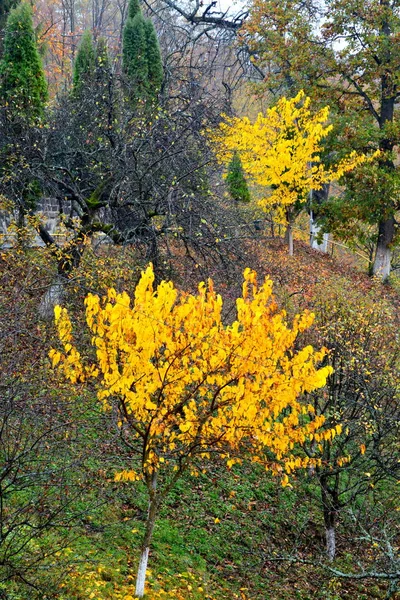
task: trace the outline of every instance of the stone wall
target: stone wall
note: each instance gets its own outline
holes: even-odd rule
[[[51,234],[55,234],[60,220],[59,205],[56,200],[49,198],[44,198],[39,202],[35,212],[43,217],[44,225],[47,230]],[[0,212],[0,247],[8,247],[13,243],[14,234],[9,232],[8,229],[15,215],[1,211]],[[35,246],[43,246],[44,244],[37,234],[31,244]],[[69,206],[63,206],[63,210],[68,214]]]

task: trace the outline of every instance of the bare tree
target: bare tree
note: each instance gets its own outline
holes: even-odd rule
[[[358,501],[382,482],[394,481],[398,479],[400,472],[398,445],[400,418],[398,399],[400,395],[398,361],[399,343],[393,331],[393,314],[385,302],[377,303],[374,298],[357,294],[343,296],[340,290],[333,291],[324,289],[324,298],[319,300],[315,306],[318,317],[318,341],[330,349],[328,360],[334,370],[323,393],[313,395],[312,401],[317,413],[324,415],[328,426],[341,425],[343,433],[329,443],[316,440],[305,449],[309,456],[320,456],[321,462],[314,472],[319,485],[326,535],[326,552],[330,561],[336,556],[336,527],[344,510],[355,506]]]

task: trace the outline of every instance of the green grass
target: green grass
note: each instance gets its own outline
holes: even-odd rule
[[[268,560],[284,553],[298,552],[304,557],[319,557],[323,547],[322,515],[309,492],[318,493],[308,478],[300,478],[293,489],[280,487],[279,482],[257,466],[236,466],[229,472],[221,463],[198,477],[185,476],[177,485],[165,503],[155,528],[149,566],[150,570],[149,581],[156,595],[157,589],[170,590],[179,597],[190,599],[211,597],[220,600],[227,598],[249,598],[253,600],[329,600],[371,597],[382,598],[382,591],[375,585],[374,596],[368,596],[368,585],[356,585],[333,580],[319,569],[306,565],[297,566]],[[119,484],[92,480],[93,488],[80,502],[92,506],[92,510],[77,523],[67,549],[55,560],[48,561],[54,572],[43,576],[42,584],[50,590],[48,597],[41,592],[35,597],[44,599],[81,600],[91,597],[92,583],[96,581],[96,600],[122,598],[132,592],[144,523],[147,498],[143,484]],[[19,584],[8,584],[9,600],[31,600],[36,596]],[[105,489],[105,497],[96,505],[93,492],[98,482]],[[56,535],[53,531],[41,542],[53,547]],[[354,561],[350,546],[344,563],[350,569]],[[57,577],[69,569],[70,574],[56,585]],[[195,581],[194,587],[187,579]]]

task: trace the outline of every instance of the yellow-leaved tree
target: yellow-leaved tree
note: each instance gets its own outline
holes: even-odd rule
[[[301,91],[293,98],[283,97],[264,114],[260,113],[253,124],[247,117],[240,118],[225,116],[217,131],[211,133],[211,138],[216,145],[218,158],[223,164],[228,164],[235,153],[239,153],[244,171],[255,184],[271,188],[269,195],[258,202],[265,210],[276,209],[280,220],[286,224],[289,253],[293,254],[292,224],[300,206],[304,205],[311,191],[321,189],[324,184],[337,180],[346,173],[367,160],[366,156],[352,152],[346,158],[327,168],[321,163],[322,141],[332,131],[332,125],[326,125],[329,115],[329,106],[313,113],[310,108],[310,99]]]
[[[221,316],[222,298],[214,292],[212,281],[200,284],[196,295],[179,293],[171,282],[162,281],[154,290],[154,273],[151,265],[143,272],[132,301],[127,294],[110,289],[104,298],[89,294],[86,299],[86,318],[97,357],[91,362],[83,359],[73,343],[71,323],[65,308],[55,307],[56,323],[64,351],[52,349],[50,355],[54,366],[59,365],[70,382],[84,384],[95,377],[98,383],[98,397],[107,411],[113,405],[119,409],[121,434],[133,453],[137,453],[139,469],[133,470],[131,464],[115,478],[124,481],[144,479],[149,495],[149,509],[137,575],[136,596],[143,597],[145,576],[154,523],[162,501],[186,469],[195,470],[194,459],[208,460],[212,451],[220,454],[230,466],[245,456],[264,463],[267,468],[280,473],[284,484],[291,471],[309,464],[311,459],[303,458],[293,451],[295,445],[313,439],[319,442],[333,437],[340,429],[321,430],[325,418],[314,414],[313,406],[300,402],[301,393],[324,386],[331,367],[318,368],[326,350],[316,351],[309,345],[295,352],[294,345],[297,335],[312,324],[313,315],[307,312],[296,317],[291,328],[286,324],[284,311],[279,311],[271,295],[272,283],[267,279],[258,287],[255,272],[248,269],[244,272],[243,294],[237,301],[237,319],[229,325],[224,324]]]

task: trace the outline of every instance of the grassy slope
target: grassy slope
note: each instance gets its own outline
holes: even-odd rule
[[[317,491],[307,477],[299,476],[292,489],[284,489],[259,467],[236,467],[231,472],[216,462],[197,478],[188,477],[180,482],[168,500],[156,527],[150,561],[149,598],[191,599],[210,598],[248,598],[261,600],[383,598],[385,592],[372,582],[358,585],[331,579],[318,567],[274,562],[273,557],[295,549],[304,558],[317,562],[323,551],[323,531],[321,514],[315,501]],[[113,484],[113,448],[106,445],[106,435],[93,436],[93,431],[87,440],[83,431],[81,441],[92,461],[86,460],[85,468],[90,472],[92,491],[82,492],[81,501],[90,511],[78,519],[67,548],[49,558],[45,575],[40,575],[49,589],[52,575],[68,571],[68,576],[49,593],[28,591],[19,583],[8,583],[6,588],[11,600],[54,597],[60,600],[87,599],[131,599],[137,558],[147,501],[140,485]],[[395,307],[399,308],[399,296],[394,287],[382,287],[359,271],[347,256],[339,260],[313,252],[305,244],[297,242],[295,258],[288,257],[281,241],[250,241],[242,249],[242,257],[228,277],[221,269],[212,273],[217,287],[227,298],[227,313],[231,309],[234,297],[240,288],[239,271],[247,265],[257,269],[260,274],[271,276],[275,283],[275,293],[290,315],[307,306],[312,307],[315,293],[326,286],[339,284],[367,292],[376,289]],[[28,261],[21,255],[17,262],[4,254],[2,261],[2,316],[5,323],[9,294],[18,287],[18,294],[14,294],[14,305],[22,308],[15,317],[20,332],[15,333],[16,347],[31,336],[34,340],[35,360],[46,370],[45,351],[52,333],[36,321],[34,309],[41,290],[40,281],[47,268],[43,260],[33,253]],[[201,268],[181,259],[175,267],[175,276],[185,287],[193,287]],[[357,552],[350,536],[339,528],[339,560],[350,568],[355,561]],[[44,537],[42,544],[53,544],[57,535],[53,532]],[[89,400],[82,399],[96,423],[102,417],[94,415]],[[122,284],[129,280],[129,273],[117,272]],[[57,383],[42,375],[42,380],[51,387]],[[76,289],[76,302],[82,297],[81,289]],[[22,371],[25,364],[17,364]]]

